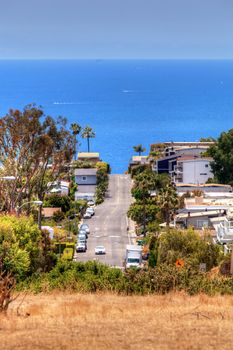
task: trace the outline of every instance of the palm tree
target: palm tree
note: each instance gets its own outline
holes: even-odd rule
[[[174,185],[170,183],[171,184],[166,184],[159,192],[157,198],[157,205],[161,208],[164,215],[166,221],[166,225],[169,226],[171,215],[175,213],[176,210],[179,206],[179,200]]]
[[[71,128],[75,141],[74,157],[75,161],[77,158],[77,144],[78,146],[77,136],[81,131],[81,126],[79,124],[75,123],[73,123],[72,125],[71,123]]]
[[[88,151],[89,153],[90,151],[90,138],[95,138],[95,133],[91,127],[87,126],[83,129],[82,134],[82,138],[86,138],[87,139]]]
[[[135,152],[139,154],[140,157],[141,155],[141,153],[145,152],[146,149],[142,147],[144,146],[140,145],[142,144],[135,146],[133,148]]]

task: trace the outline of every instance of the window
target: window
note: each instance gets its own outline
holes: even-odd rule
[[[209,226],[208,221],[209,220],[197,220],[197,228],[208,227]]]
[[[86,176],[82,176],[82,181],[86,181],[87,179],[87,177]]]
[[[207,173],[200,173],[200,175],[207,175]]]
[[[205,167],[208,168],[210,166],[207,164],[205,164]]]

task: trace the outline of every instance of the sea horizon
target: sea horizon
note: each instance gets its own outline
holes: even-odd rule
[[[17,108],[22,109],[26,104],[35,103],[43,108],[45,113],[54,117],[62,115],[68,119],[69,124],[76,122],[84,126],[89,125],[96,131],[96,138],[91,141],[91,151],[99,152],[102,159],[110,163],[113,173],[122,173],[127,170],[128,163],[133,153],[133,145],[142,144],[145,148],[148,155],[150,144],[156,142],[171,141],[196,141],[203,137],[218,137],[221,131],[226,131],[232,127],[233,95],[233,60],[227,59],[175,59],[171,60],[159,59],[32,59],[0,60],[0,78],[2,83],[0,87],[0,112],[2,117],[11,108]],[[86,140],[79,138],[82,144],[79,151],[87,151]]]

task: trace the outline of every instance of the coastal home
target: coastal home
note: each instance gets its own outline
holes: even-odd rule
[[[205,198],[228,198],[232,197],[232,187],[229,185],[211,183],[201,184],[180,183],[175,184],[178,195],[181,196],[187,193],[191,194],[195,191],[201,191],[203,194]]]
[[[78,186],[78,190],[75,193],[75,200],[82,199],[90,200],[94,200],[97,182],[97,169],[95,168],[78,168],[80,169],[75,169],[75,182]]]
[[[206,152],[209,146],[213,144],[213,142],[166,142],[159,145],[160,153],[159,151],[160,157],[154,161],[152,165],[152,169],[159,174],[166,173],[170,175],[172,179],[175,183],[187,183],[200,184],[205,183],[208,179],[213,177],[211,170],[210,163],[213,159],[202,156]],[[151,146],[151,152],[156,152],[156,144]]]
[[[129,172],[131,172],[131,170],[141,165],[149,165],[150,163],[149,156],[144,156],[146,155],[142,156],[143,155],[139,156],[132,156],[132,157],[129,164]]]
[[[42,210],[42,215],[45,219],[49,219],[52,218],[55,213],[59,212],[59,213],[61,212],[61,208],[59,207],[43,207]]]
[[[200,184],[205,184],[208,179],[213,178],[213,174],[211,170],[210,163],[212,160],[212,158],[193,156],[189,156],[179,156],[176,161],[176,164],[170,174],[172,178],[175,183],[179,183]]]
[[[230,196],[229,193],[226,197],[222,198],[213,198],[215,197],[210,198],[202,197],[204,196],[199,197],[185,198],[184,203],[184,209],[180,210],[183,212],[189,212],[187,211],[193,212],[202,211],[221,210],[219,209],[224,210],[226,211],[232,207],[233,207],[233,197],[232,192]]]
[[[205,211],[191,212],[181,213],[177,214],[174,220],[176,226],[178,225],[184,228],[192,227],[196,229],[209,228],[213,228],[213,225],[211,221],[212,218],[220,217],[224,214],[225,210],[212,210],[210,211]]]
[[[78,155],[78,161],[90,162],[95,164],[96,163],[101,161],[100,156],[98,152],[79,152]]]
[[[69,193],[69,188],[70,182],[68,181],[59,180],[52,182],[48,183],[48,187],[49,189],[48,193],[53,193],[63,195],[68,195]]]

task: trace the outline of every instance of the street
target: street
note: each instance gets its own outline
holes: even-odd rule
[[[130,238],[128,234],[127,227],[128,225],[127,212],[131,202],[131,179],[129,175],[109,175],[109,188],[104,203],[96,207],[94,216],[90,219],[83,221],[88,224],[90,229],[90,233],[87,242],[87,250],[84,254],[80,252],[75,254],[75,261],[85,261],[97,259],[102,262],[112,266],[118,266],[122,267],[124,258],[125,258],[126,245],[130,243]],[[106,255],[95,255],[95,247],[102,244],[106,250]]]

